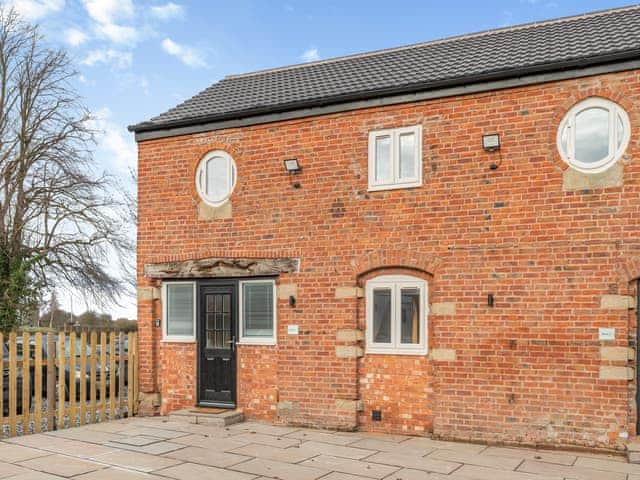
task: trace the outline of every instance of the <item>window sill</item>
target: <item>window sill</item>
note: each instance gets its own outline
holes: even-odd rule
[[[385,349],[373,348],[369,347],[365,349],[365,355],[369,354],[380,355],[399,355],[428,356],[428,348],[418,349]]]
[[[160,343],[197,343],[196,339],[194,338],[174,338],[169,337],[161,339]]]
[[[422,181],[418,182],[406,183],[401,184],[383,185],[368,185],[368,192],[381,191],[401,189],[408,189],[417,188],[422,186]]]
[[[236,345],[255,346],[274,346],[277,344],[276,340],[267,340],[269,339],[261,340],[248,340],[244,339],[246,340],[241,340],[237,342],[236,341]]]

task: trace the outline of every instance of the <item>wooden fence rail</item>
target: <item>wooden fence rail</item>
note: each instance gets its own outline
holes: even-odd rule
[[[41,333],[11,333],[7,336],[0,335],[0,343],[3,347],[3,354],[0,358],[0,368],[3,372],[3,380],[0,384],[0,408],[2,436],[12,436],[49,431],[135,415],[137,389],[137,368],[138,356],[136,332],[82,332],[78,336],[75,332]]]

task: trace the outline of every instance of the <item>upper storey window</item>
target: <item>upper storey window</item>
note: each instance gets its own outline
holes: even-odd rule
[[[235,186],[236,180],[236,169],[235,162],[229,154],[223,151],[218,150],[207,153],[202,159],[197,167],[196,176],[196,186],[198,193],[203,200],[208,204],[215,207],[222,205],[228,200]]]
[[[422,126],[413,126],[401,128],[375,131],[369,132],[369,161],[368,166],[369,190],[381,190],[414,187],[422,185]]]
[[[558,130],[557,137],[558,148],[563,160],[576,170],[587,173],[596,173],[604,171],[620,159],[628,145],[630,134],[630,125],[627,113],[617,104],[603,98],[590,98],[580,102],[571,108],[563,119]]]

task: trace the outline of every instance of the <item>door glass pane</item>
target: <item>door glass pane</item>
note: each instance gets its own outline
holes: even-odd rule
[[[214,348],[215,344],[215,331],[207,331],[206,337],[207,339],[206,344],[206,348],[210,349]]]
[[[194,319],[193,302],[193,284],[171,284],[166,286],[167,300],[166,314],[167,328],[167,335],[189,336],[193,335],[193,325]]]
[[[607,157],[609,153],[609,111],[603,108],[596,107],[585,109],[575,116],[575,156],[576,160],[586,163],[595,163]]]
[[[391,343],[391,289],[375,289],[373,293],[373,343]]]
[[[415,158],[415,134],[411,133],[412,134],[404,134],[399,137],[400,149],[400,179],[414,178],[417,177],[415,170],[416,159]]]
[[[385,183],[393,181],[393,170],[391,158],[391,137],[387,136],[385,137],[377,137],[375,140],[375,179],[377,183]]]
[[[207,313],[206,318],[206,329],[210,330],[214,330],[215,328],[215,314],[213,313]]]
[[[420,291],[416,288],[403,288],[401,291],[401,343],[406,344],[420,344]]]
[[[243,335],[246,337],[272,337],[274,325],[274,311],[273,282],[253,282],[242,284],[243,310]]]
[[[206,166],[206,176],[205,193],[210,200],[222,200],[229,194],[230,186],[229,178],[231,173],[229,170],[231,167],[230,162],[225,158],[219,157],[215,157],[208,160]]]

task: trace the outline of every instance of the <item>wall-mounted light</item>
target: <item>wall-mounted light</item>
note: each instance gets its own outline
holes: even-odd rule
[[[294,159],[288,159],[284,160],[284,164],[286,171],[290,174],[296,174],[300,173],[301,169],[301,167],[297,159],[293,158]]]
[[[292,295],[290,295],[288,301],[289,299],[289,305],[290,307],[294,307],[296,304],[296,297]]]
[[[500,138],[499,134],[488,134],[482,136],[482,141],[483,149],[488,152],[492,152],[496,151],[500,149]]]

